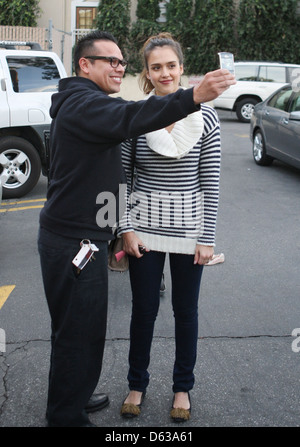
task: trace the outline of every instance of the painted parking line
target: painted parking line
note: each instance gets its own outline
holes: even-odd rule
[[[44,204],[46,200],[45,198],[41,199],[27,200],[19,201],[7,202],[3,201],[1,205],[0,212],[1,213],[17,211],[30,209],[34,209],[43,208]],[[37,203],[40,202],[44,202],[38,205],[28,205],[30,204]]]
[[[15,286],[16,285],[9,285],[7,286],[1,286],[0,289],[0,309],[1,309],[11,293],[14,290]]]
[[[247,134],[234,134],[234,136],[242,138],[249,138],[249,135]]]

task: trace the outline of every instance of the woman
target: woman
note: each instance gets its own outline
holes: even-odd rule
[[[198,297],[203,266],[214,257],[215,229],[218,204],[220,161],[220,130],[217,115],[211,107],[202,104],[201,110],[166,128],[138,137],[134,157],[132,161],[133,141],[123,143],[123,161],[127,176],[131,205],[121,223],[119,231],[123,238],[123,248],[130,256],[130,278],[132,290],[132,314],[130,330],[130,343],[128,379],[130,391],[122,406],[121,413],[124,417],[134,417],[140,413],[142,400],[149,382],[148,367],[155,320],[159,309],[160,286],[166,253],[169,253],[170,268],[172,281],[172,303],[175,320],[175,334],[176,352],[173,373],[173,400],[171,417],[176,423],[190,419],[191,407],[189,391],[193,388],[198,336]],[[143,89],[146,94],[164,96],[180,88],[180,78],[183,73],[183,58],[180,46],[168,32],[149,38],[144,47],[144,70],[141,77]],[[131,192],[131,182],[133,160],[136,173],[134,185]],[[145,247],[145,252],[141,254],[140,246]]]

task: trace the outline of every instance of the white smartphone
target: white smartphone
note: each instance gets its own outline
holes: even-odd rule
[[[232,53],[228,52],[220,52],[219,54],[218,52],[220,62],[220,66],[222,69],[226,69],[233,74],[235,74],[234,61],[234,57]]]

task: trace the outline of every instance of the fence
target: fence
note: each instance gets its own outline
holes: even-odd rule
[[[90,32],[95,31],[95,29],[74,29],[73,32],[73,39],[74,43],[80,38],[86,34]]]
[[[10,26],[0,26],[0,40],[23,41],[38,42],[41,46],[43,50],[48,50],[47,37],[47,30],[44,28],[19,27]]]
[[[69,34],[56,29],[53,27],[50,28],[28,27],[0,26],[0,40],[35,42],[39,43],[42,49],[54,51],[61,59],[64,64],[68,75],[72,75],[72,36]]]

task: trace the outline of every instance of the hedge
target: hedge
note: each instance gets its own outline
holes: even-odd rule
[[[131,25],[129,10],[130,4],[128,0],[121,0],[115,8],[116,2],[108,0],[99,1],[98,27],[110,31],[117,37],[124,55],[130,62],[128,71],[132,73],[139,72],[141,67],[140,49],[149,36],[162,31],[169,31],[181,43],[185,57],[185,74],[201,74],[219,67],[218,52],[223,51],[233,52],[236,60],[257,60],[280,61],[287,63],[300,63],[300,20],[297,10],[298,0],[240,0],[238,6],[234,0],[172,0],[166,4],[167,23],[158,23],[157,19],[160,14],[158,6],[158,0],[138,0],[137,9],[137,21]]]

